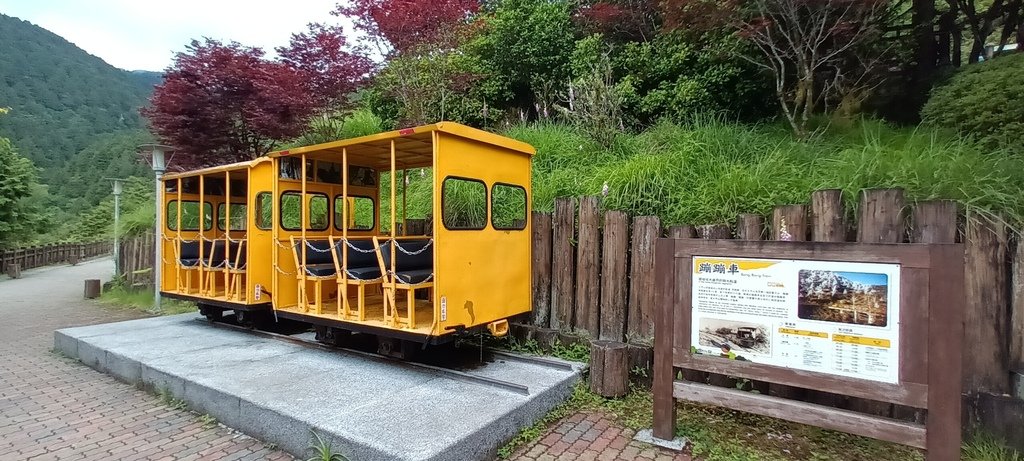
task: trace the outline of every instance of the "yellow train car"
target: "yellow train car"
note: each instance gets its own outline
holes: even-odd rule
[[[257,317],[295,320],[317,326],[319,331],[352,331],[434,345],[451,340],[459,332],[488,330],[499,337],[508,331],[508,318],[531,310],[531,276],[530,167],[534,148],[524,143],[448,121],[435,124],[276,152],[256,160],[164,176],[163,201],[166,211],[162,228],[163,254],[160,287],[164,296],[198,302],[201,312],[214,319],[232,311],[242,321]],[[420,187],[420,193],[411,194],[409,187]]]

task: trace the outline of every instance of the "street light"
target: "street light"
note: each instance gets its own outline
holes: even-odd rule
[[[154,236],[155,240],[154,249],[153,275],[154,289],[154,310],[159,313],[161,309],[160,281],[161,265],[163,260],[162,251],[162,241],[161,236],[163,215],[161,194],[162,190],[161,178],[166,170],[166,163],[165,154],[173,152],[173,147],[156,144],[143,144],[138,147],[139,152],[144,155],[148,155],[152,169],[155,174],[155,219]]]
[[[115,278],[119,278],[121,275],[119,239],[119,226],[120,204],[120,198],[123,191],[123,179],[119,178],[104,178],[113,182],[114,208],[114,244],[113,251],[115,270]]]

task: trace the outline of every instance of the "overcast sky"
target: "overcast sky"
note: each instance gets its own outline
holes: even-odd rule
[[[272,55],[273,48],[287,43],[291,33],[304,31],[309,22],[338,23],[339,18],[329,15],[338,0],[244,1],[240,0],[0,0],[0,13],[26,20],[60,35],[77,46],[115,66],[129,70],[162,70],[170,64],[174,52],[181,51],[193,39],[208,37],[260,47]]]

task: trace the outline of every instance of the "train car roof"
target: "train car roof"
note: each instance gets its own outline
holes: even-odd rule
[[[433,162],[432,133],[437,131],[531,155],[535,154],[535,149],[528,144],[509,138],[453,122],[439,122],[434,124],[426,125],[308,146],[289,149],[270,153],[268,157],[281,157],[305,154],[310,158],[340,158],[344,148],[352,161],[375,166],[383,166],[390,156],[390,143],[394,140],[396,153],[400,155],[399,163],[405,166],[428,166]]]
[[[232,171],[237,171],[246,170],[260,163],[269,161],[269,158],[264,156],[253,160],[204,168],[200,169],[166,174],[162,176],[162,180],[174,179]]]
[[[426,125],[353,138],[271,152],[266,156],[253,160],[181,172],[164,174],[163,179],[173,179],[248,169],[257,164],[276,157],[296,156],[306,154],[308,158],[331,160],[340,159],[344,148],[351,162],[385,169],[390,161],[390,141],[394,141],[399,164],[403,167],[420,167],[429,166],[433,163],[432,133],[437,131],[531,155],[535,154],[535,150],[530,144],[453,122],[439,122],[434,124]]]

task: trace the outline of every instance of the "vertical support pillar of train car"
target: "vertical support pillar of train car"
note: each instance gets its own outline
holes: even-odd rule
[[[301,267],[296,269],[302,271],[301,278],[301,286],[299,289],[299,301],[303,312],[308,312],[309,303],[308,286],[306,273],[307,261],[307,234],[306,230],[309,217],[308,215],[307,192],[307,170],[306,155],[304,152],[301,156],[301,198],[299,202],[300,212],[300,217],[301,253]],[[319,314],[319,306],[316,306],[317,313]]]
[[[205,240],[206,242],[205,232],[205,178],[203,174],[198,174],[199,186],[198,221],[199,251],[198,276],[199,289],[198,287],[199,295],[204,296],[207,294],[205,287],[205,264],[207,255],[205,253]]]
[[[395,141],[392,139],[390,143],[390,172],[389,176],[390,182],[390,236],[391,244],[389,245],[390,257],[389,277],[391,287],[389,296],[391,304],[391,324],[397,327],[396,282],[395,276],[396,256],[396,231],[395,227],[396,217],[396,183],[395,179],[396,171],[396,156]]]
[[[408,179],[407,175],[408,169],[406,168],[402,170],[402,183],[403,187],[402,194],[402,203],[403,207],[402,216],[402,236],[408,236],[407,211],[407,195]]]
[[[272,173],[272,186],[270,227],[271,231],[272,249],[271,294],[271,308],[275,311],[281,306],[280,302],[279,293],[280,277],[283,272],[280,266],[280,197],[279,193],[280,173],[280,158],[274,158],[271,163]],[[257,207],[259,204],[257,200]],[[256,212],[263,212],[259,210]]]
[[[180,255],[182,240],[181,234],[182,188],[182,177],[176,178],[176,197],[175,238],[174,242],[175,254],[174,256],[176,276],[176,291],[180,293],[182,286],[182,275],[183,273],[180,260]],[[162,229],[158,231],[163,232]]]
[[[223,259],[218,265],[223,276],[224,294],[224,299],[230,299],[230,286],[228,264],[225,262],[228,260],[231,248],[231,240],[230,236],[231,228],[231,186],[230,171],[225,171],[225,187],[224,196],[225,194],[224,231],[225,237]]]
[[[342,240],[340,244],[341,252],[341,264],[339,277],[341,277],[342,282],[338,287],[338,310],[340,319],[347,319],[350,315],[350,308],[348,296],[348,239],[349,217],[352,212],[349,208],[348,201],[348,167],[347,148],[342,148],[342,222]],[[362,296],[358,299],[360,314],[362,311]]]

